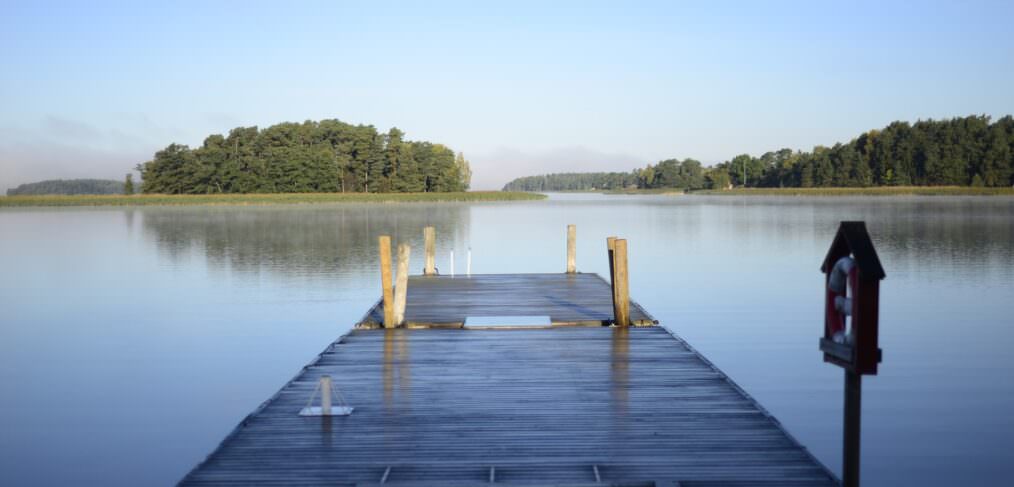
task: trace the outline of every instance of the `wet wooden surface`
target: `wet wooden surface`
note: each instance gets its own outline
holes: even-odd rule
[[[463,276],[413,276],[409,277],[405,321],[410,326],[442,325],[460,326],[468,316],[548,315],[553,323],[566,324],[600,324],[612,322],[613,316],[611,287],[605,280],[596,274],[499,274]],[[643,308],[632,302],[630,308],[631,320],[637,324],[651,324],[655,321]],[[383,307],[379,302],[365,317],[360,326],[375,326],[383,321]]]
[[[184,479],[184,485],[481,485],[496,484],[577,486],[582,485],[833,485],[837,481],[754,401],[680,339],[658,326],[634,328],[584,327],[496,330],[444,329],[355,330],[329,348],[281,391],[246,419],[209,458]],[[321,375],[328,374],[354,409],[352,416],[327,418],[298,416]]]

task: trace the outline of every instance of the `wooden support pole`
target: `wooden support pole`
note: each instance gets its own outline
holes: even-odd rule
[[[425,254],[425,262],[424,275],[436,275],[435,260],[435,227],[429,226],[424,228]]]
[[[331,377],[328,375],[324,375],[320,378],[321,408],[321,415],[330,417],[332,409],[332,386]]]
[[[395,280],[394,303],[394,324],[403,326],[404,322],[407,299],[407,288],[409,269],[409,262],[411,249],[408,244],[399,244],[398,251],[397,270]]]
[[[861,375],[851,370],[845,369],[845,389],[843,463],[843,487],[858,487],[860,483],[860,445],[861,423]]]
[[[615,321],[617,326],[627,326],[630,324],[629,315],[629,291],[627,261],[627,239],[616,239],[614,245],[614,260],[615,290],[616,302]]]
[[[615,264],[614,256],[615,242],[618,237],[612,236],[607,238],[607,252],[609,268],[609,279],[614,317],[616,316],[617,310],[616,305],[617,301],[616,297],[615,274],[614,268]]]
[[[571,224],[567,226],[567,273],[571,274],[576,273],[576,225]]]
[[[385,235],[378,238],[379,244],[383,308],[384,313],[383,324],[385,328],[395,327],[394,316],[394,305],[392,293],[391,258],[391,241],[390,237]]]

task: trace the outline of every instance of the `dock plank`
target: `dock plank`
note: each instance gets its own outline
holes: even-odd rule
[[[787,433],[772,416],[681,339],[659,326],[630,328],[592,327],[486,330],[454,329],[357,329],[330,346],[320,357],[240,425],[209,457],[181,481],[185,485],[382,485],[485,485],[493,467],[497,485],[655,485],[655,479],[669,479],[682,485],[837,485],[835,477]],[[329,375],[356,411],[348,417],[302,417],[297,415],[323,374]],[[442,308],[443,298],[429,305]]]

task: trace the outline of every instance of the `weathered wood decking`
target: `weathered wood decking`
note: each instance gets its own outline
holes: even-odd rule
[[[575,486],[582,485],[834,485],[838,481],[753,400],[683,341],[661,327],[553,327],[545,328],[497,329],[356,329],[334,343],[276,395],[243,421],[228,438],[181,482],[186,485],[217,484],[246,485],[412,485],[453,486],[498,484]],[[329,374],[355,411],[344,417],[299,417],[320,376]],[[407,315],[429,316],[412,305],[439,308],[456,297],[435,292],[429,302],[410,301]],[[552,309],[586,309],[556,296]],[[543,314],[558,318],[554,311],[517,313],[504,309],[496,314]]]
[[[408,327],[460,327],[466,318],[472,316],[549,315],[554,324],[605,325],[613,319],[612,298],[609,284],[597,274],[502,274],[461,276],[409,276],[405,321]],[[383,322],[383,305],[378,302],[362,320],[359,327],[374,327]],[[648,325],[656,323],[653,317],[637,304],[631,302],[631,322],[638,325]]]

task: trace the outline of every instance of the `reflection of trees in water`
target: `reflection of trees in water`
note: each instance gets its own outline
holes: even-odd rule
[[[682,235],[696,235],[718,220],[729,236],[748,245],[752,239],[784,243],[816,241],[829,243],[841,220],[865,220],[889,275],[894,271],[909,271],[928,266],[943,265],[967,277],[974,277],[978,273],[988,273],[1008,277],[1014,275],[1014,268],[1010,264],[1014,259],[1014,198],[967,197],[961,198],[937,197],[885,199],[819,198],[729,198],[722,196],[707,201],[709,205],[688,205],[683,215],[665,217],[678,229],[680,224],[699,227],[680,229]]]
[[[468,241],[470,207],[464,204],[443,203],[431,205],[418,204],[404,205],[382,204],[300,207],[203,208],[159,208],[143,209],[143,233],[155,244],[161,255],[177,264],[196,254],[205,256],[212,270],[230,269],[235,271],[259,273],[264,271],[298,275],[331,274],[337,271],[356,272],[364,270],[372,272],[377,259],[377,236],[384,234],[391,235],[395,243],[409,243],[413,249],[413,273],[422,265],[422,228],[429,225],[437,227],[438,251],[444,253],[455,243]]]

